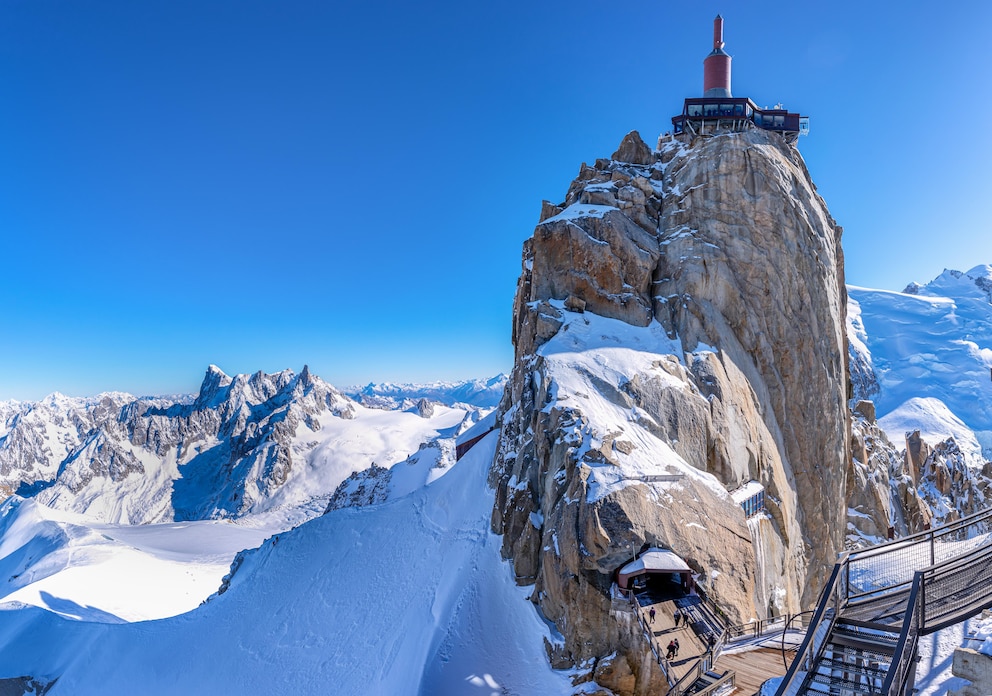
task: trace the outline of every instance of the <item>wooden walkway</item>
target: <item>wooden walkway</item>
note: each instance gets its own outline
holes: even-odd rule
[[[733,696],[753,696],[758,693],[761,684],[773,677],[783,676],[786,671],[786,666],[783,662],[781,650],[760,647],[746,652],[739,652],[728,654],[721,654],[716,663],[716,671],[721,672],[728,670],[734,670],[736,674],[736,690]],[[795,653],[789,653],[788,658],[790,662]]]
[[[652,640],[661,654],[665,655],[667,644],[673,639],[678,639],[680,646],[678,655],[669,663],[674,681],[681,679],[705,653],[707,648],[702,639],[688,626],[682,623],[676,628],[674,621],[674,612],[678,606],[672,599],[637,607],[652,632]],[[656,612],[655,620],[652,624],[649,619],[649,612],[652,607]]]

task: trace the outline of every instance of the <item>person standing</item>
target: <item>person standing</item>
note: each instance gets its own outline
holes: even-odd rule
[[[676,658],[678,656],[679,648],[680,647],[679,642],[677,638],[673,639],[675,654]]]
[[[677,609],[675,610],[674,617],[675,627],[678,628],[682,616],[681,612]]]
[[[656,611],[654,607],[650,607],[649,613],[650,623],[654,624],[656,615]]]
[[[667,648],[666,659],[671,660],[676,653],[676,648],[674,639],[667,644]]]

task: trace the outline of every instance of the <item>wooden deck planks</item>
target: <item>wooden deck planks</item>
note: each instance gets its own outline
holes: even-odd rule
[[[787,670],[783,662],[781,650],[768,648],[758,648],[748,651],[729,654],[722,654],[715,665],[717,673],[733,669],[736,673],[736,682],[737,690],[733,696],[752,696],[758,693],[761,685],[769,679],[778,676],[783,676]],[[791,663],[794,653],[787,653],[787,658]]]

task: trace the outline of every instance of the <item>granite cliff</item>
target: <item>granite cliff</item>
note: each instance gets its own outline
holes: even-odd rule
[[[839,229],[817,194],[799,153],[775,134],[752,130],[694,140],[666,138],[654,152],[633,132],[613,156],[582,167],[561,205],[545,203],[534,236],[525,243],[513,314],[514,367],[500,409],[501,437],[489,480],[497,491],[492,521],[521,584],[534,584],[532,600],[563,636],[549,651],[555,665],[580,665],[601,684],[618,693],[645,693],[663,679],[631,628],[609,616],[612,573],[644,544],[667,546],[686,559],[702,586],[733,622],[798,609],[814,600],[824,571],[843,547],[850,443],[843,265]],[[753,479],[765,487],[768,512],[749,522],[728,492]]]

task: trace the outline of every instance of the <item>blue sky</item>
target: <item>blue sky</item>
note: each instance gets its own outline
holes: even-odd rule
[[[532,234],[543,198],[559,202],[582,162],[610,155],[630,129],[653,144],[687,96],[698,96],[715,13],[724,14],[735,96],[751,96],[760,106],[780,102],[811,117],[811,135],[799,144],[814,179],[844,234],[848,283],[890,289],[992,261],[988,218],[992,130],[983,117],[992,111],[983,28],[992,24],[992,4],[975,1],[935,5],[850,2],[801,3],[784,13],[759,4],[696,2],[691,9],[669,2],[293,2],[0,0],[0,229],[2,233],[0,398],[36,399],[54,390],[81,396],[112,389],[144,394],[194,391],[210,362],[230,373],[303,367],[336,384],[486,377],[511,367],[510,314],[523,241]]]

